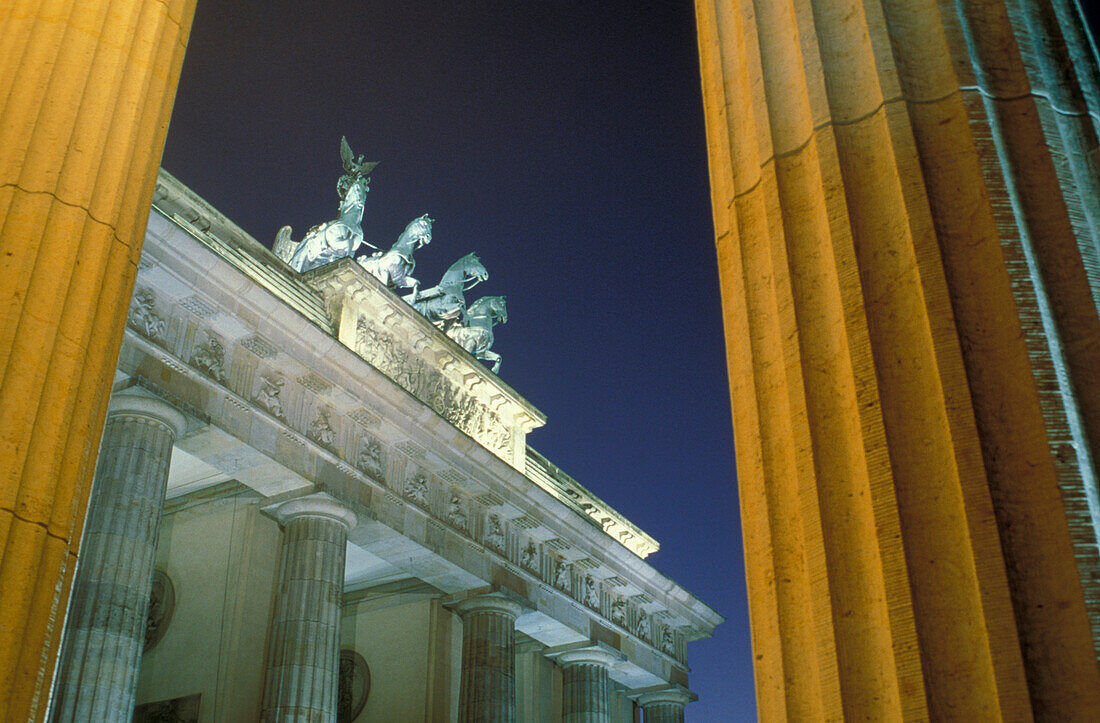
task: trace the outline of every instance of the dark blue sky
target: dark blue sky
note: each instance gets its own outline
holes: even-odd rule
[[[726,372],[711,221],[693,9],[690,0],[646,4],[617,0],[590,2],[335,1],[323,4],[269,0],[200,0],[163,160],[168,170],[268,246],[280,225],[291,224],[297,240],[309,226],[335,216],[339,137],[346,134],[354,150],[382,163],[373,174],[363,225],[367,239],[386,248],[409,220],[427,211],[435,221],[433,243],[417,254],[417,276],[430,286],[452,261],[476,250],[491,275],[472,295],[506,294],[510,323],[498,329],[495,348],[504,358],[500,376],[550,417],[547,426],[530,435],[530,444],[661,542],[662,549],[648,560],[728,618],[713,638],[690,648],[691,686],[701,698],[687,709],[689,722],[755,719]]]

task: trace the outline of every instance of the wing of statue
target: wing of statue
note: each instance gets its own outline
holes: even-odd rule
[[[292,228],[288,225],[281,228],[278,232],[272,248],[273,253],[285,262],[289,263],[292,256],[299,243],[291,239]]]
[[[340,149],[340,153],[345,171],[350,173],[356,170],[356,165],[354,162],[354,155],[345,137],[342,135]]]

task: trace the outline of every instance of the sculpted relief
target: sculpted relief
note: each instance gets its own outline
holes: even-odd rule
[[[166,321],[155,313],[156,295],[150,288],[142,287],[136,290],[132,299],[127,320],[128,325],[150,340],[163,344],[165,340]]]
[[[500,517],[494,514],[489,517],[488,522],[488,530],[485,541],[487,546],[491,548],[499,551],[504,549],[505,541],[504,533]]]
[[[197,345],[192,354],[190,361],[191,366],[207,376],[220,383],[225,383],[226,379],[225,364],[225,348],[220,339],[212,333],[207,332],[207,340],[203,343]]]
[[[409,478],[405,481],[403,491],[405,498],[416,504],[425,507],[428,505],[428,481],[426,476],[422,473],[417,473],[416,475]]]
[[[280,394],[284,385],[284,381],[276,377],[262,376],[259,390],[253,401],[277,419],[285,420]]]
[[[330,416],[330,410],[323,408],[318,411],[317,416],[311,423],[307,436],[316,442],[330,449],[335,446],[336,433],[331,423]]]
[[[381,443],[376,439],[368,435],[362,435],[360,450],[357,457],[356,466],[363,472],[374,479],[380,481],[384,478],[385,460]]]
[[[357,327],[355,349],[360,355],[383,373],[426,404],[452,424],[504,459],[511,459],[513,455],[513,434],[500,417],[477,399],[464,391],[441,372],[413,354],[405,351],[394,335],[373,328],[364,318],[360,318]]]

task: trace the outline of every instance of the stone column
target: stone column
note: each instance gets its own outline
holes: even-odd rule
[[[0,720],[42,720],[95,466],[95,449],[101,433],[155,181],[196,0],[84,0],[74,3],[23,0],[0,3],[0,217],[0,410],[0,704]]]
[[[284,527],[283,553],[266,675],[262,721],[336,721],[339,663],[339,640],[347,535],[356,522],[355,514],[327,495],[320,493],[284,502],[267,509]]]
[[[460,723],[501,723],[516,721],[515,658],[514,635],[516,619],[524,607],[519,602],[497,594],[491,594],[468,598],[452,605],[462,618],[463,624],[462,662],[458,719]]]
[[[644,714],[644,723],[684,723],[684,710],[687,703],[697,700],[697,696],[681,686],[673,685],[660,689],[652,690],[642,694],[638,697],[638,704],[642,707]]]
[[[125,392],[112,397],[92,492],[79,567],[77,571],[51,718],[55,721],[129,720],[133,711],[140,661],[143,649],[160,514],[162,509],[174,441],[183,433],[187,421],[179,411],[155,397]]]
[[[564,723],[611,723],[611,690],[610,669],[622,656],[611,648],[598,644],[559,653],[554,656],[563,670],[562,711]]]
[[[758,712],[762,719],[1090,719],[1100,707],[1100,562],[1096,542],[1100,507],[1094,481],[1100,476],[1100,275],[1100,210],[1095,169],[1086,172],[1088,150],[1095,147],[1097,65],[1077,6],[1066,0],[1039,3],[825,0],[798,3],[751,0],[696,0],[703,98],[732,405]]]

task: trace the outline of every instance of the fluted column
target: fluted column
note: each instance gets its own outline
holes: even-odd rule
[[[1100,313],[1100,206],[1095,200],[1100,178],[1086,156],[1095,146],[1100,72],[1076,3],[908,0],[695,0],[718,262],[733,413],[758,709],[762,719],[1090,719],[1100,707],[1100,562],[1096,542],[1100,521]]]
[[[339,639],[347,534],[356,522],[355,515],[329,496],[321,493],[284,502],[268,509],[284,527],[283,551],[266,675],[262,718],[265,722],[284,721],[332,722],[336,720],[339,665]]]
[[[483,595],[462,600],[452,606],[461,616],[463,624],[462,662],[458,719],[460,723],[501,723],[516,721],[515,659],[514,642],[515,621],[522,610],[522,605],[511,599],[498,595]]]
[[[697,699],[695,695],[683,687],[674,685],[663,689],[655,690],[644,693],[638,697],[638,704],[642,707],[644,714],[644,723],[684,723],[684,710],[687,704]]]
[[[601,644],[596,644],[587,647],[570,650],[552,655],[563,670],[562,711],[564,723],[611,723],[611,690],[610,669],[622,656],[615,651]]]
[[[112,397],[91,498],[79,569],[76,576],[51,717],[53,721],[66,722],[129,720],[132,715],[144,638],[158,532],[174,441],[183,433],[187,421],[179,411],[159,399],[137,393],[122,393]]]
[[[7,0],[0,7],[0,285],[0,531],[0,720],[39,720],[43,716],[95,464],[96,455],[159,162],[196,0],[83,0],[77,1]]]

